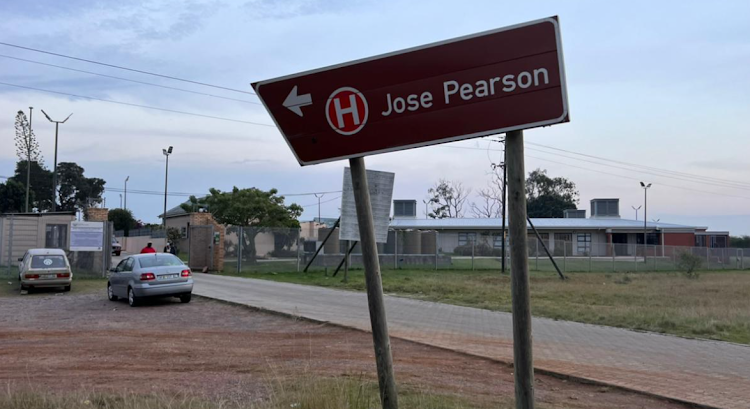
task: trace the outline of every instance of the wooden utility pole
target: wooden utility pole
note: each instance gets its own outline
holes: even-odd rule
[[[353,192],[355,201],[363,261],[365,271],[366,285],[379,384],[381,401],[383,409],[398,409],[397,395],[384,302],[378,253],[376,241],[373,217],[364,160],[362,157],[349,159],[351,172]]]
[[[525,183],[524,152],[523,131],[519,130],[506,133],[506,160],[509,194],[509,225],[510,241],[512,306],[513,324],[515,395],[517,409],[534,409],[534,382],[532,344],[532,336],[528,266],[527,237],[527,217]]]

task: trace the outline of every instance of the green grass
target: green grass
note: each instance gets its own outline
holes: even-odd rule
[[[671,334],[682,336],[729,341],[750,344],[750,272],[732,271],[702,272],[699,279],[688,279],[676,273],[568,273],[568,281],[561,281],[552,272],[531,272],[532,313],[536,316]],[[382,274],[383,288],[386,293],[452,304],[509,312],[511,308],[510,278],[497,272],[484,271],[428,270],[384,270]],[[363,270],[351,270],[348,283],[342,283],[343,271],[335,279],[320,272],[303,273],[291,272],[246,271],[239,275],[246,277],[361,291],[365,290]]]
[[[75,279],[75,275],[74,277],[71,290],[69,294],[83,294],[98,291],[104,291],[106,288],[106,279],[102,278],[92,279],[88,278],[80,279]],[[6,275],[0,283],[0,297],[7,297],[20,296],[20,286],[17,279],[8,279]],[[61,288],[45,288],[43,289],[35,290],[23,297],[32,296],[43,296],[62,292]]]
[[[238,400],[204,399],[155,393],[147,394],[122,394],[76,393],[61,395],[44,393],[4,391],[0,392],[0,409],[77,409],[81,408],[134,409],[284,409],[292,408],[307,409],[367,409],[380,407],[377,383],[344,377],[339,378],[310,378],[309,380],[275,381],[269,388],[268,398],[261,401],[256,400],[249,402]],[[476,403],[474,399],[451,394],[406,387],[399,391],[399,407],[406,409],[452,409],[513,408],[509,397],[501,398],[500,404]]]

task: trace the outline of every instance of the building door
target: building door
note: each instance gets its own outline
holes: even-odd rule
[[[614,244],[615,252],[615,256],[627,256],[632,254],[628,245],[627,234],[625,233],[612,233],[612,243]]]
[[[213,242],[214,230],[214,225],[192,225],[190,227],[188,248],[189,246],[189,260],[188,264],[190,268],[200,272],[202,269],[213,270],[213,250],[214,246]]]

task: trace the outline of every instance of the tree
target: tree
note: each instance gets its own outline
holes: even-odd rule
[[[464,213],[463,208],[468,198],[470,189],[464,187],[461,182],[444,180],[446,179],[442,179],[433,187],[428,189],[429,203],[432,209],[428,216],[433,219],[452,218],[458,218],[463,217]]]
[[[742,235],[744,236],[730,236],[730,247],[737,248],[750,248],[750,236],[746,235]]]
[[[87,208],[102,202],[102,194],[104,190],[105,180],[97,178],[88,178],[84,176],[84,168],[72,162],[63,162],[58,164],[57,172],[58,174],[58,181],[60,185],[58,195],[59,205],[58,209],[64,211],[72,211],[79,210],[83,211]]]
[[[579,194],[574,183],[562,177],[550,178],[547,174],[546,170],[537,169],[529,173],[529,177],[526,179],[527,213],[530,218],[559,218],[563,217],[563,211],[567,209],[574,209],[577,207]]]
[[[493,167],[492,175],[487,187],[478,191],[479,203],[472,202],[470,206],[473,216],[479,218],[499,218],[502,216],[503,192],[502,167]]]
[[[27,171],[30,176],[30,210],[34,209],[39,212],[51,209],[53,197],[52,180],[52,172],[45,168],[42,162],[36,161],[26,162],[28,161],[20,161],[16,163],[16,168],[12,179],[22,184],[25,188],[26,185]],[[30,167],[27,166],[30,162]]]
[[[23,184],[11,178],[4,183],[0,184],[0,213],[13,212],[20,212],[25,211],[25,204],[26,190]],[[30,192],[31,200],[33,200],[33,192]]]
[[[15,127],[16,138],[15,136],[16,152],[19,159],[28,163],[33,161],[41,164],[43,160],[40,151],[38,143],[24,112],[19,110],[16,116]],[[29,213],[31,196],[30,187],[31,169],[27,166],[24,184],[25,190],[25,204],[24,211]]]
[[[124,209],[113,209],[108,212],[108,221],[112,222],[115,230],[120,230],[124,231],[126,237],[129,236],[129,231],[136,228],[137,223],[131,211]]]
[[[225,192],[212,188],[208,196],[198,199],[194,196],[190,197],[189,202],[181,205],[186,212],[193,212],[197,209],[209,209],[215,220],[219,223],[226,225],[242,226],[249,229],[243,229],[243,258],[252,261],[256,260],[255,236],[272,228],[299,228],[298,217],[302,214],[303,208],[297,204],[285,205],[283,196],[278,196],[276,188],[265,191],[256,188],[242,189],[236,187],[230,192]]]

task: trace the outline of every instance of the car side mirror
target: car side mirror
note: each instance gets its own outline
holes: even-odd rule
[[[117,271],[116,267],[112,267],[114,268],[110,268],[109,271],[109,272],[113,273],[117,273]]]
[[[22,256],[20,259],[19,257],[17,261],[22,262],[23,260]]]

